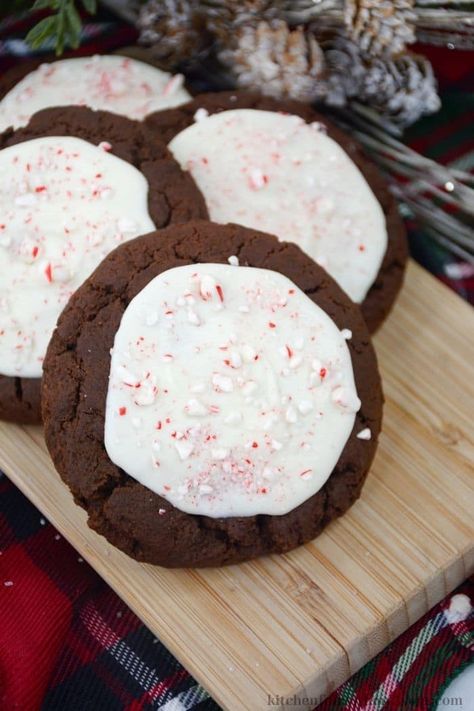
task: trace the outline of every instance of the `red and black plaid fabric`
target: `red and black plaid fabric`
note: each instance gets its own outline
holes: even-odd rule
[[[3,476],[0,481],[0,708],[5,710],[32,711],[39,709],[46,711],[123,711],[146,711],[169,706],[169,710],[198,709],[204,711],[214,711],[218,708],[205,692],[152,634],[15,487]]]
[[[0,709],[26,711],[145,711],[149,709],[218,711],[218,706],[164,647],[26,499],[7,479],[0,474]],[[319,706],[317,711],[433,711],[440,694],[451,679],[474,660],[474,613],[460,623],[452,623],[444,611],[449,607],[450,595]],[[408,141],[416,149],[440,161],[470,171],[474,169],[474,103],[473,86],[474,54],[429,49],[442,89],[443,108],[440,113],[416,124],[407,134]],[[474,270],[434,245],[417,225],[409,225],[412,255],[469,301],[474,301]],[[103,10],[97,17],[86,21],[79,53],[85,55],[112,50],[135,41],[136,31]],[[32,23],[28,16],[0,24],[0,72],[30,55],[23,38]],[[474,601],[474,579],[469,579],[457,592]]]
[[[0,646],[0,709],[24,711],[125,711],[147,711],[153,709],[218,711],[218,706],[115,594],[11,483],[3,476],[0,480]],[[317,711],[432,711],[435,701],[450,679],[469,663],[474,663],[474,607],[466,621],[450,624],[444,611],[449,605],[450,595],[325,701]],[[474,579],[470,579],[457,592],[468,596],[474,603]]]

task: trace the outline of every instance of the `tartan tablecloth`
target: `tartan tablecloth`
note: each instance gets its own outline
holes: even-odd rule
[[[0,539],[2,543],[0,564],[0,709],[56,711],[147,711],[153,709],[218,711],[219,707],[113,592],[13,485],[4,476],[0,481]],[[324,702],[317,711],[430,711],[435,708],[435,701],[450,680],[474,659],[474,607],[468,619],[457,621],[449,612],[452,595],[420,620]],[[455,591],[474,601],[474,577]]]
[[[218,706],[140,621],[12,484],[0,474],[0,709],[26,711],[123,711],[145,711],[149,709],[218,711]],[[454,593],[433,609],[319,706],[317,711],[432,711],[446,685],[469,664],[474,664],[474,578],[468,579],[456,592],[464,608],[471,601],[470,616],[452,614]],[[474,169],[474,55],[431,48],[421,48],[433,60],[440,84],[444,108],[435,116],[420,121],[406,135],[411,146],[437,160],[468,170]],[[474,302],[474,269],[433,244],[418,225],[409,224],[412,255],[466,299]],[[104,11],[85,25],[80,55],[109,51],[136,41],[136,30]],[[0,23],[0,72],[31,54],[22,40],[32,20],[24,17]]]

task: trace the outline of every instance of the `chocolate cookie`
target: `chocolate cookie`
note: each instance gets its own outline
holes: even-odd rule
[[[226,145],[231,148],[229,134],[224,134],[218,150],[212,154],[212,148],[223,126],[210,125],[208,146],[200,135],[195,142],[197,147],[189,161],[190,138],[184,148],[176,144],[176,136],[196,122],[198,127],[205,115],[244,109],[279,112],[281,122],[287,120],[281,114],[300,116],[307,124],[319,124],[327,135],[339,144],[362,174],[373,194],[354,197],[353,211],[359,215],[354,231],[354,254],[345,245],[339,252],[346,263],[349,255],[355,271],[360,260],[372,258],[372,253],[363,242],[369,226],[369,202],[379,203],[382,210],[377,218],[386,232],[386,244],[374,260],[364,293],[357,297],[357,289],[350,291],[350,276],[344,275],[340,279],[335,267],[323,257],[318,263],[327,268],[354,300],[359,302],[370,331],[374,332],[387,316],[401,287],[407,258],[407,246],[405,230],[394,199],[377,167],[368,159],[359,143],[335,126],[324,116],[306,105],[293,101],[280,101],[259,95],[236,92],[223,92],[198,95],[193,101],[178,108],[152,114],[146,120],[146,125],[170,142],[170,148],[183,167],[188,167],[208,202],[211,219],[219,222],[234,221],[270,232],[281,230],[277,235],[283,239],[290,239],[292,220],[299,217],[303,200],[293,198],[288,205],[284,204],[284,185],[278,182],[278,194],[268,195],[272,184],[272,155],[278,163],[278,148],[273,147],[275,135],[280,129],[269,126],[250,147],[239,141],[237,123],[235,143],[246,156],[241,162],[222,161],[223,170],[232,173],[234,182],[244,170],[248,182],[246,194],[230,195],[226,204],[219,184],[225,185],[225,175],[218,178],[219,191],[205,195],[213,156],[218,163]],[[309,209],[317,213],[316,231],[321,240],[320,226],[326,221],[332,206],[336,226],[333,230],[332,243],[340,234],[342,239],[346,224],[342,214],[345,208],[350,212],[348,205],[353,196],[352,186],[338,196],[339,187],[347,183],[350,164],[341,166],[339,178],[336,174],[332,183],[325,189],[324,173],[316,191],[317,199],[309,204]],[[281,205],[281,221],[276,213],[274,231],[265,215],[265,205],[269,199],[273,205]],[[297,186],[313,179],[310,171],[318,169],[318,148],[304,177],[295,174],[295,182]],[[255,200],[258,193],[265,200],[246,214],[242,206],[246,201]],[[260,146],[268,160],[266,175],[261,172],[258,155]],[[294,241],[315,258],[306,245],[312,244],[309,231],[305,242],[296,236]],[[280,177],[286,180],[292,161],[288,160],[282,169]],[[302,149],[299,162],[304,163],[306,152]],[[361,263],[361,272],[367,272],[367,262]],[[294,142],[288,149],[289,157],[295,149]],[[334,160],[337,166],[336,156],[330,156],[328,160]],[[366,215],[360,205],[367,206]],[[209,165],[201,165],[209,159]]]
[[[31,294],[31,306],[34,302],[35,287],[58,292],[57,316],[74,287],[82,282],[78,264],[73,263],[81,247],[78,232],[69,230],[68,219],[76,229],[79,221],[85,225],[96,219],[97,224],[89,225],[87,252],[91,260],[88,275],[107,252],[108,241],[114,247],[121,241],[152,229],[207,216],[205,204],[192,179],[180,169],[159,137],[137,122],[105,112],[95,112],[83,107],[67,107],[45,110],[36,114],[25,128],[0,134],[0,157],[5,163],[2,169],[4,181],[0,244],[2,271],[0,276],[2,339],[6,339],[5,331],[10,328],[11,344],[0,343],[0,418],[23,423],[40,422],[40,372],[32,375],[24,369],[17,369],[18,359],[4,367],[8,353],[32,355],[38,338],[25,327],[18,326],[27,309],[18,300],[19,292],[22,299]],[[55,216],[43,218],[41,210],[56,205],[57,195],[77,173],[80,155],[73,151],[70,162],[61,146],[57,153],[58,166],[51,168],[56,156],[46,137],[58,137],[58,144],[82,138],[81,145],[94,153],[99,161],[122,159],[126,164],[117,163],[122,173],[130,163],[133,181],[145,192],[140,210],[147,213],[145,221],[134,223],[127,219],[130,204],[139,209],[137,191],[127,188],[127,176],[121,177],[120,190],[109,189],[100,171],[86,174],[90,159],[82,161],[81,168],[86,176],[81,178],[84,194],[77,189],[78,210],[73,216],[63,212],[65,196]],[[107,233],[107,210],[124,218],[114,222],[115,234]],[[16,284],[27,284],[27,289],[11,286],[13,268],[22,271]],[[109,170],[110,182],[118,180],[115,163]],[[37,164],[26,154],[37,150]],[[45,139],[44,146],[37,148],[34,139]],[[24,158],[11,155],[14,150],[25,152]],[[64,249],[62,251],[60,230],[64,225]],[[53,242],[57,236],[57,254],[52,256]],[[51,307],[53,297],[46,292],[44,297]],[[36,353],[36,363],[45,353]],[[18,332],[18,343],[14,342],[14,332]],[[23,222],[22,230],[17,227],[20,218]],[[94,248],[99,251],[94,262]],[[73,190],[66,193],[74,199]],[[56,177],[48,172],[56,170]]]
[[[346,511],[358,497],[376,450],[381,423],[383,399],[375,354],[361,313],[330,277],[295,245],[278,241],[275,237],[236,225],[220,226],[212,223],[195,221],[136,238],[113,251],[72,297],[60,317],[45,358],[42,397],[46,442],[55,466],[79,503],[88,513],[90,527],[135,559],[169,567],[223,565],[270,553],[287,551],[317,536],[328,523]],[[254,483],[248,472],[229,479],[229,496],[212,496],[212,487],[200,480],[198,499],[183,499],[177,488],[177,506],[170,500],[175,494],[165,480],[162,497],[112,462],[107,447],[121,444],[113,429],[124,424],[145,435],[145,422],[157,402],[159,416],[152,430],[163,437],[161,451],[157,441],[153,462],[157,483],[164,475],[180,476],[193,461],[191,437],[200,437],[212,450],[212,471],[233,471],[224,440],[206,429],[210,417],[216,432],[229,425],[231,435],[240,436],[240,428],[253,428],[249,413],[264,417],[265,402],[258,400],[259,368],[267,365],[259,359],[259,345],[253,351],[222,327],[215,353],[222,353],[222,362],[213,376],[207,394],[211,399],[202,412],[206,386],[200,382],[209,348],[194,346],[193,355],[179,362],[177,353],[164,352],[166,334],[183,334],[182,349],[190,348],[200,326],[213,327],[222,318],[249,318],[253,325],[262,290],[248,291],[252,308],[227,302],[244,266],[257,267],[247,272],[294,282],[286,297],[264,303],[271,316],[264,315],[260,333],[249,334],[258,344],[275,337],[274,362],[286,364],[276,386],[284,394],[285,382],[305,384],[307,361],[319,327],[315,326],[305,344],[291,299],[298,298],[329,321],[338,338],[348,339],[344,347],[360,401],[342,385],[335,361],[330,365],[312,360],[309,383],[330,388],[333,401],[348,411],[336,421],[349,428],[334,467],[322,487],[294,508],[276,498],[275,508],[285,514],[218,515],[233,505],[232,487]],[[286,410],[278,425],[256,427],[244,449],[248,468],[278,426],[281,432],[301,431],[319,415],[293,391],[294,399],[282,395]],[[155,372],[146,372],[141,383],[130,371],[130,353],[126,365],[113,364],[110,388],[111,358],[121,358],[118,337],[130,308],[140,315],[130,322],[158,335],[152,349],[144,336],[132,341],[138,358],[155,357]],[[264,484],[252,493],[252,505],[263,507],[279,474],[275,463],[280,453],[295,455],[290,434],[280,444],[271,438],[271,457],[263,473]],[[224,286],[210,276],[200,276],[195,299],[190,291],[175,300],[172,289],[174,279],[186,272],[192,280],[199,270],[212,272],[229,263],[236,265]],[[192,430],[174,431],[175,423],[166,408],[170,388],[177,397],[178,419],[184,397],[186,417],[199,424]],[[323,462],[306,453],[300,457],[302,487]],[[164,281],[170,298],[162,304],[155,300],[143,311],[141,300],[148,304],[147,290]],[[242,389],[243,421],[225,408]],[[159,461],[176,447],[176,466],[165,472]],[[139,456],[143,443],[129,441],[122,452]],[[190,372],[193,393],[187,401],[187,384],[181,381],[183,368]],[[184,511],[197,504],[197,511],[215,510],[215,516]],[[255,374],[256,384],[245,382],[246,368]],[[166,374],[174,363],[181,363],[170,379]],[[266,395],[277,392],[271,385]],[[114,380],[117,372],[121,389]],[[200,265],[188,270],[185,265]]]

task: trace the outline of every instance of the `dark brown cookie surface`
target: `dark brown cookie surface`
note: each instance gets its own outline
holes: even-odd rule
[[[111,144],[111,153],[133,165],[143,173],[149,184],[148,204],[150,216],[158,229],[171,224],[185,222],[190,219],[207,217],[207,211],[203,198],[189,175],[183,172],[157,134],[147,129],[143,124],[107,112],[93,111],[84,107],[63,107],[41,111],[35,114],[27,126],[16,131],[8,130],[0,135],[0,149],[32,139],[47,136],[75,136],[96,145],[104,141]],[[40,423],[40,378],[14,378],[0,375],[0,418],[21,423]]]
[[[206,222],[191,222],[137,238],[114,251],[74,295],[60,318],[45,359],[42,397],[46,441],[57,470],[73,492],[76,502],[88,511],[90,526],[118,547],[136,559],[170,567],[222,565],[268,553],[287,551],[315,537],[330,521],[344,512],[358,497],[376,449],[382,414],[382,394],[375,354],[361,313],[331,278],[294,244],[279,242],[275,237],[235,225],[221,226]],[[356,417],[353,431],[330,478],[318,493],[286,515],[213,518],[184,513],[139,483],[111,462],[104,447],[104,423],[111,348],[123,314],[129,302],[155,276],[173,267],[202,262],[227,263],[229,255],[237,255],[241,264],[278,271],[288,277],[331,317],[340,328],[350,328],[353,334],[349,343],[356,383],[362,406]],[[370,441],[358,439],[355,434],[368,427],[373,435]],[[161,508],[166,508],[166,515],[158,515]]]
[[[299,116],[309,123],[318,122],[326,126],[328,136],[339,143],[364,176],[374,194],[381,205],[385,216],[388,239],[388,247],[377,277],[361,306],[367,324],[371,333],[375,332],[387,316],[401,287],[408,253],[405,227],[399,214],[396,202],[389,190],[386,181],[378,169],[366,156],[360,144],[334,125],[323,115],[306,105],[295,101],[281,101],[255,94],[236,92],[220,92],[198,95],[190,102],[180,107],[152,114],[146,118],[145,124],[154,130],[168,142],[176,135],[194,122],[194,115],[199,108],[204,108],[211,114],[223,111],[247,108],[294,114]]]

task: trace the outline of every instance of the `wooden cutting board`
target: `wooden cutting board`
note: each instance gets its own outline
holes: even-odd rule
[[[386,395],[384,427],[378,453],[359,502],[315,541],[291,553],[216,570],[166,570],[134,562],[87,528],[85,513],[73,504],[73,499],[52,468],[39,428],[0,424],[0,466],[221,705],[230,711],[266,709],[269,695],[312,697],[315,705],[429,609],[474,570],[474,435],[472,426],[474,395],[474,311],[419,267],[411,263],[403,293],[389,321],[375,339]]]

